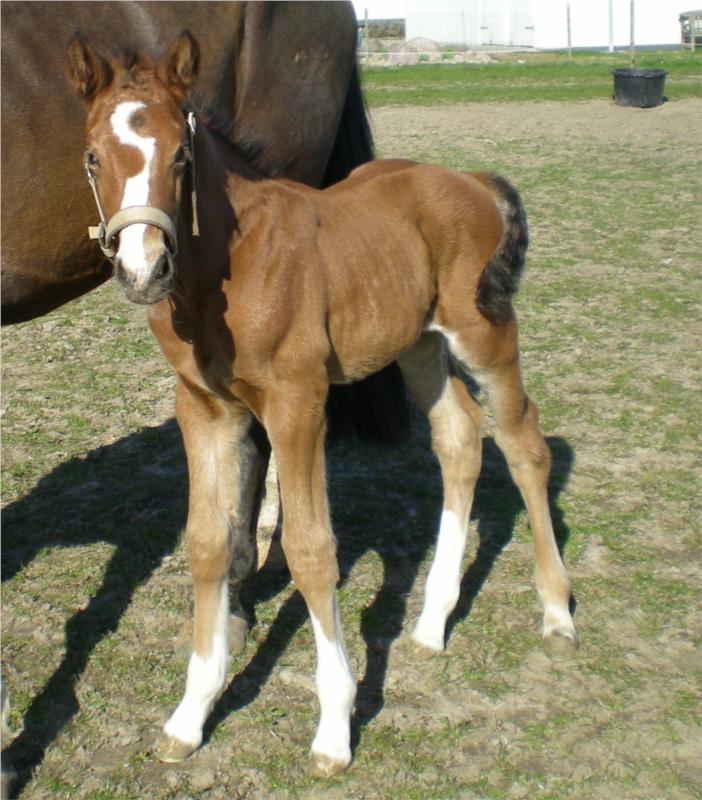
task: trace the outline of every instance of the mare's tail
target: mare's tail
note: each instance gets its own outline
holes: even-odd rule
[[[381,443],[399,441],[409,433],[410,409],[402,375],[398,365],[393,363],[362,381],[346,386],[332,386],[327,405],[327,419],[330,436],[337,438],[351,434],[365,441]],[[325,173],[324,186],[330,185],[346,177],[354,168],[374,158],[373,141],[360,84],[357,64],[354,64],[334,146]]]
[[[323,187],[329,186],[343,179],[354,169],[364,163],[374,159],[374,148],[372,134],[360,85],[358,64],[354,63],[334,144],[324,176]]]
[[[528,229],[526,215],[520,196],[515,188],[504,178],[495,173],[478,177],[493,193],[497,205],[502,215],[504,225],[502,237],[494,254],[479,278],[476,304],[480,312],[493,323],[504,325],[513,315],[511,299],[518,289],[519,281],[523,270],[528,242]]]

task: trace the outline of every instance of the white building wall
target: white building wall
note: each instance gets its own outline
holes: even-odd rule
[[[679,14],[688,10],[696,4],[693,0],[635,0],[635,42],[638,46],[679,44],[680,40]],[[571,39],[573,48],[608,47],[610,38],[609,27],[609,0],[570,0],[571,18]],[[567,2],[563,0],[536,0],[535,46],[541,49],[555,49],[567,47]],[[630,0],[612,0],[613,42],[615,47],[628,47],[630,40]]]
[[[534,47],[541,49],[567,48],[567,0],[406,0],[406,38],[423,37],[445,44],[488,45]],[[695,0],[635,0],[635,43],[640,46],[677,44],[680,40],[679,14],[695,5]],[[570,0],[571,18],[571,43],[574,48],[607,47],[610,41],[609,22],[609,0]],[[614,46],[626,47],[630,40],[630,0],[612,0]]]

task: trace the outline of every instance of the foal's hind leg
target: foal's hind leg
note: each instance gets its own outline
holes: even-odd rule
[[[251,414],[242,406],[225,405],[180,383],[177,388],[176,413],[185,444],[189,473],[189,509],[186,536],[188,556],[193,581],[194,605],[193,648],[188,667],[185,693],[181,702],[164,727],[165,736],[156,751],[157,758],[167,762],[179,761],[190,755],[201,743],[204,722],[225,685],[228,652],[229,588],[229,568],[233,558],[232,572],[235,580],[241,581],[253,566],[254,553],[249,511],[253,501],[252,479],[265,468],[265,455],[256,454],[256,445],[250,438]]]
[[[296,385],[280,386],[266,397],[264,420],[277,461],[283,511],[282,545],[294,583],[304,598],[310,614],[315,638],[317,657],[316,685],[321,711],[320,721],[311,748],[311,769],[317,776],[328,777],[346,768],[351,761],[350,740],[350,717],[356,689],[347,658],[335,596],[338,568],[327,500],[324,461],[324,404],[326,385],[322,378],[314,383],[312,376],[306,376],[304,392]]]
[[[408,387],[421,409],[427,414],[431,427],[433,449],[440,464],[444,488],[444,501],[435,556],[426,581],[424,607],[412,635],[417,643],[434,650],[444,650],[446,621],[459,598],[462,559],[465,549],[474,490],[481,466],[480,409],[458,377],[452,375],[445,341],[441,335],[427,332],[413,348],[398,359]]]
[[[571,593],[569,580],[556,543],[550,514],[547,490],[550,466],[550,453],[539,428],[537,410],[524,391],[519,365],[516,322],[511,320],[504,325],[492,325],[483,320],[482,329],[471,328],[470,336],[457,333],[448,336],[452,352],[475,376],[487,390],[496,426],[496,442],[505,455],[511,474],[521,493],[527,509],[535,549],[537,589],[544,607],[542,635],[545,648],[552,653],[570,653],[577,647],[578,642],[569,606]]]

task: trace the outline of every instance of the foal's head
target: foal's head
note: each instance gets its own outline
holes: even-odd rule
[[[107,224],[107,255],[114,255],[115,273],[130,300],[141,303],[153,303],[165,296],[172,287],[174,279],[175,232],[184,170],[190,156],[183,104],[198,72],[199,50],[194,38],[185,30],[157,64],[142,56],[126,55],[110,63],[78,36],[71,42],[68,52],[68,77],[87,106],[87,145],[85,165],[93,180],[101,216]]]

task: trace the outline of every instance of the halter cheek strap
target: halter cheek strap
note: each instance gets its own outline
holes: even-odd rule
[[[100,202],[96,180],[87,162],[85,167],[89,183],[93,192],[101,222],[95,226],[88,226],[89,238],[97,240],[104,255],[111,260],[115,258],[117,250],[115,243],[117,235],[126,227],[133,224],[144,224],[156,227],[165,234],[167,247],[173,257],[177,252],[177,232],[173,221],[170,216],[158,208],[146,206],[133,206],[119,210],[107,222]],[[187,131],[190,150],[192,225],[192,236],[199,236],[194,150],[194,137],[196,129],[195,114],[191,110],[187,117]]]

